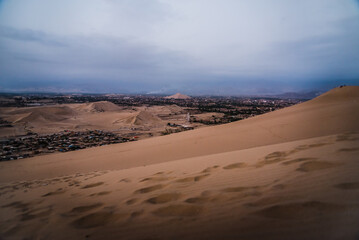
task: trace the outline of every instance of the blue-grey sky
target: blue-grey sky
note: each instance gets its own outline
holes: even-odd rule
[[[359,1],[351,0],[200,0],[79,0],[0,0],[0,91],[48,91],[142,93],[172,93],[178,91],[189,94],[216,94],[225,95],[281,93],[279,92],[329,89],[339,84],[359,85]]]

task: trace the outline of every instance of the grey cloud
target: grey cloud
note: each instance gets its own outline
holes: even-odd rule
[[[67,45],[63,42],[54,38],[50,35],[40,31],[36,31],[27,29],[23,29],[21,30],[14,28],[0,25],[0,37],[4,38],[8,38],[13,40],[22,41],[36,42],[40,44],[48,45],[52,46],[63,47]]]

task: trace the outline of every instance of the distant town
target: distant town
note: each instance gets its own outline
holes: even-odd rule
[[[126,129],[122,127],[114,130],[104,129],[61,129],[50,132],[37,132],[35,127],[28,127],[31,122],[22,122],[22,126],[27,131],[20,134],[1,135],[0,160],[5,161],[31,157],[36,155],[71,151],[91,147],[138,140],[142,138],[160,135],[165,135],[183,131],[190,130],[208,125],[217,125],[237,121],[283,108],[305,101],[305,99],[287,98],[252,97],[226,97],[210,96],[194,97],[178,94],[172,96],[144,95],[95,94],[72,94],[68,95],[56,94],[0,94],[0,130],[12,130],[19,121],[12,120],[4,114],[6,109],[29,109],[25,114],[30,114],[32,109],[39,109],[44,107],[74,104],[84,104],[100,102],[106,102],[114,104],[124,111],[138,111],[143,108],[164,125],[160,127],[143,123],[137,123],[132,122]],[[154,112],[150,110],[160,106],[178,106],[178,111],[166,113]],[[95,113],[100,113],[107,110],[99,108]]]

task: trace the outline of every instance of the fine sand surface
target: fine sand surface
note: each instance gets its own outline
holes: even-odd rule
[[[235,123],[201,129],[128,143],[0,163],[0,239],[225,239],[358,239],[359,235],[359,123],[359,87],[346,87],[335,89],[309,102]]]

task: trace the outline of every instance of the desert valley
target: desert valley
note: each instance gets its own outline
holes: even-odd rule
[[[201,117],[224,116],[221,112],[205,113],[193,108],[171,104],[152,106],[123,106],[109,102],[75,103],[37,107],[37,111],[29,111],[32,107],[5,107],[1,109],[1,116],[9,127],[1,128],[1,136],[29,135],[46,136],[67,130],[71,132],[91,131],[90,135],[99,129],[104,132],[96,136],[104,141],[112,138],[108,133],[120,133],[120,137],[107,146],[93,145],[89,148],[65,152],[54,151],[26,158],[0,162],[0,239],[267,239],[359,239],[359,161],[359,86],[346,86],[333,89],[311,100],[266,111],[246,117],[242,120],[211,126],[198,122],[190,121],[193,116]],[[166,128],[181,128],[192,128],[163,134]]]

